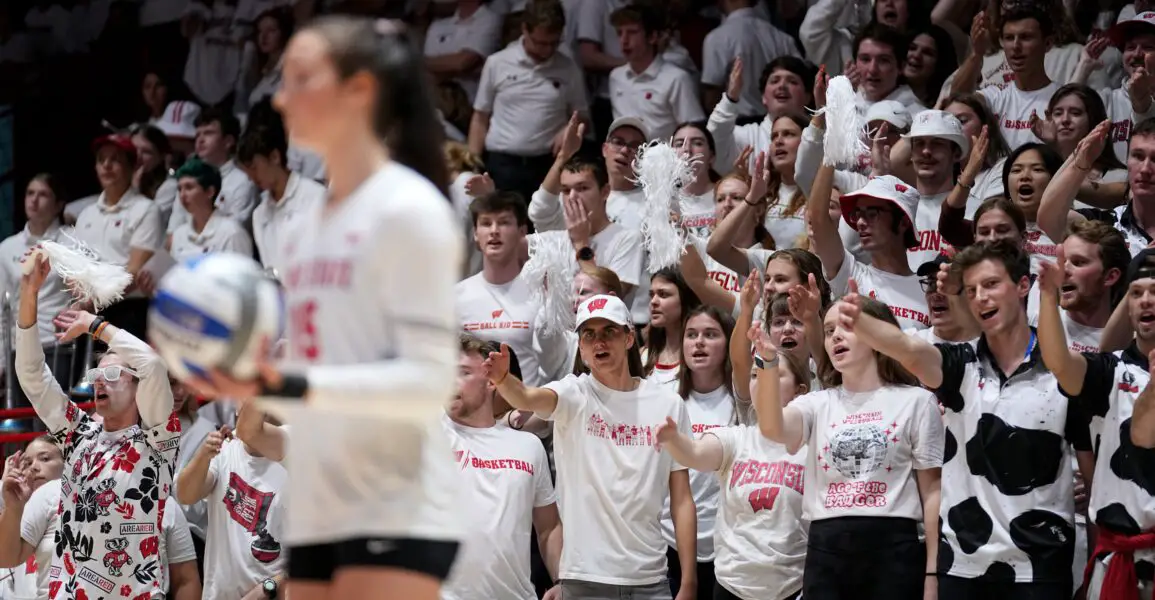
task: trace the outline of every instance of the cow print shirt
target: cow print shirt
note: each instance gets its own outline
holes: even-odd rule
[[[969,344],[938,344],[942,359],[943,381],[936,393],[945,410],[946,439],[941,492],[939,573],[965,578],[978,578],[994,582],[1070,582],[1075,542],[1071,443],[1079,450],[1090,450],[1086,422],[1077,411],[1070,411],[1053,375],[1043,365],[1033,332],[1030,356],[1009,377],[1002,373],[983,336],[975,349]]]
[[[1123,535],[1136,535],[1155,528],[1155,450],[1136,447],[1131,440],[1131,422],[1133,407],[1141,391],[1147,386],[1150,376],[1145,368],[1127,362],[1126,355],[1122,358],[1106,353],[1084,353],[1087,369],[1080,395],[1069,398],[1091,417],[1090,432],[1096,443],[1097,456],[1089,509],[1090,518],[1100,527]],[[1137,573],[1142,580],[1151,581],[1155,575],[1155,549],[1135,551]]]

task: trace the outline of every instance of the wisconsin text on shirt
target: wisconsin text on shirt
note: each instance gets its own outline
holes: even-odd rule
[[[771,463],[751,459],[737,462],[732,466],[729,488],[754,484],[762,484],[773,487],[761,487],[754,490],[748,495],[753,512],[772,509],[781,487],[785,487],[803,495],[804,489],[804,466],[783,460]]]
[[[333,287],[346,288],[350,287],[353,268],[353,261],[348,258],[338,258],[334,259],[318,258],[305,263],[293,266],[285,279],[285,286],[290,289],[313,287]]]

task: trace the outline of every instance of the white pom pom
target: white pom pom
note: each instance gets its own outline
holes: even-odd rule
[[[44,241],[24,259],[22,270],[27,275],[34,268],[36,256],[44,256],[79,301],[91,301],[94,309],[98,311],[121,299],[124,291],[132,281],[132,277],[123,267],[100,262],[95,252],[78,240],[68,237],[76,248],[69,247],[53,241]]]
[[[646,200],[641,226],[645,248],[649,257],[649,273],[655,273],[663,268],[678,265],[685,246],[685,232],[673,222],[679,217],[684,196],[681,190],[693,180],[695,159],[691,159],[679,153],[666,142],[654,142],[640,149],[634,165],[635,180],[641,187]]]
[[[844,76],[838,76],[830,79],[827,91],[827,102],[824,110],[826,125],[824,141],[824,165],[829,166],[840,166],[856,164],[859,156],[869,152],[869,148],[862,139],[866,126],[863,115],[858,112],[856,101],[856,95],[848,78]]]
[[[549,231],[537,233],[528,237],[529,260],[523,265],[522,275],[531,287],[533,300],[541,306],[538,316],[538,326],[543,335],[551,336],[573,329],[575,300],[572,284],[578,266],[575,251],[566,231]]]

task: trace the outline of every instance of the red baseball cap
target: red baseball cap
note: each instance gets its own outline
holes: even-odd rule
[[[131,162],[135,163],[137,158],[136,148],[130,136],[123,134],[116,133],[102,136],[95,139],[92,143],[91,148],[94,153],[98,152],[101,148],[108,146],[112,146],[120,150],[126,154]]]

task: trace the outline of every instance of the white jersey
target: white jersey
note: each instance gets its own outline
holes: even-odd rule
[[[285,300],[289,317],[287,367],[305,369],[311,404],[395,403],[408,409],[407,419],[390,419],[373,415],[289,409],[286,416],[308,424],[289,434],[287,460],[289,471],[286,541],[291,545],[332,543],[343,539],[384,536],[456,541],[461,531],[451,455],[437,418],[453,392],[458,349],[453,290],[463,254],[457,222],[448,200],[426,180],[402,164],[390,163],[376,172],[349,196],[336,204],[316,206],[304,216],[285,248]]]
[[[840,297],[847,292],[850,278],[855,280],[861,293],[886,304],[903,329],[913,328],[922,329],[931,326],[925,295],[916,275],[900,275],[882,271],[870,265],[858,262],[849,250],[844,250],[843,262],[838,272],[832,277],[828,279],[833,297]]]
[[[530,550],[534,509],[555,504],[556,498],[545,450],[540,440],[532,434],[503,427],[474,428],[456,423],[444,416],[442,423],[453,448],[471,514],[487,516],[472,520],[468,538],[442,591],[442,600],[536,600],[530,572]]]
[[[534,345],[534,333],[541,305],[533,299],[533,290],[521,273],[510,282],[498,285],[487,282],[482,272],[458,283],[455,289],[458,320],[463,330],[483,340],[507,344],[515,353],[522,375],[521,379],[529,386],[540,386],[546,382]]]

